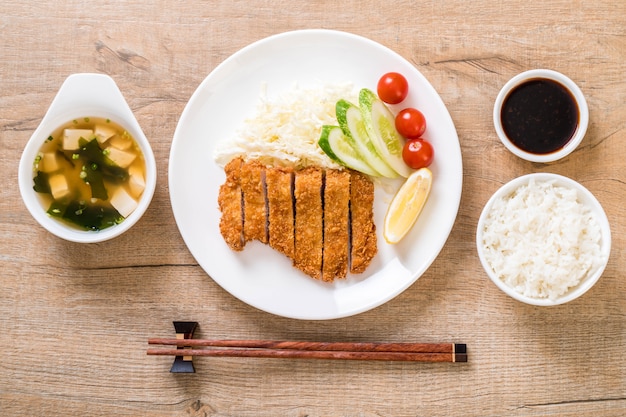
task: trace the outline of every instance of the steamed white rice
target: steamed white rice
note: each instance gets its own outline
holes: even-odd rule
[[[534,298],[545,298],[554,299],[566,293],[603,264],[604,259],[601,249],[601,230],[597,219],[589,207],[578,201],[576,190],[555,185],[553,181],[537,182],[531,180],[528,184],[520,187],[510,194],[496,200],[492,206],[484,224],[482,239],[485,259],[499,279],[523,295]]]

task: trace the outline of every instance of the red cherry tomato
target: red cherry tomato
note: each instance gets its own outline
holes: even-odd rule
[[[386,103],[391,104],[397,104],[404,100],[408,94],[408,82],[404,76],[395,72],[390,72],[383,75],[379,80],[377,87],[377,92],[380,99]]]
[[[424,115],[419,110],[412,108],[406,108],[398,113],[395,119],[395,126],[398,132],[407,139],[419,138],[423,135],[426,129],[426,121]]]
[[[421,139],[409,139],[404,145],[402,154],[404,162],[410,167],[414,169],[418,169],[429,166],[432,162],[434,158],[434,150],[431,144],[427,140]]]

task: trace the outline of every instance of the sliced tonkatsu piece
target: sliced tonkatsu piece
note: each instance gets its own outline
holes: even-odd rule
[[[269,245],[293,260],[294,266],[313,278],[326,281],[345,278],[348,273],[362,273],[367,269],[377,252],[376,228],[373,217],[374,185],[366,175],[354,171],[325,170],[314,166],[297,171],[290,168],[274,168],[266,167],[258,161],[244,162],[242,158],[236,158],[225,166],[226,180],[219,190],[218,203],[222,214],[219,225],[220,231],[225,241],[232,250],[241,251],[248,241],[258,240]]]
[[[348,266],[349,242],[350,184],[350,175],[349,171],[326,170],[324,186],[324,236],[323,257],[322,280],[330,282],[337,278],[342,279],[347,276]]]
[[[249,161],[241,165],[241,178],[240,182],[243,195],[243,228],[245,241],[259,240],[263,243],[267,243],[268,239],[267,224],[267,210],[265,198],[265,186],[264,181],[265,171],[265,167],[257,161]]]
[[[322,201],[323,179],[323,172],[320,168],[311,167],[296,172],[294,182],[295,216],[295,243],[294,266],[313,278],[321,279],[322,268],[323,228],[323,210]]]
[[[377,253],[377,245],[376,228],[373,217],[374,186],[371,180],[363,174],[355,171],[351,171],[350,191],[351,209],[351,240],[350,273],[363,273]]]
[[[236,158],[231,161],[225,166],[226,180],[220,187],[218,197],[218,204],[222,214],[219,225],[220,231],[225,241],[230,248],[235,251],[241,251],[245,244],[243,236],[243,224],[242,195],[240,183],[240,171],[243,162],[241,158]]]
[[[267,196],[268,216],[269,242],[270,246],[292,259],[294,258],[294,215],[293,192],[293,170],[289,168],[274,167],[276,168],[266,168],[265,176]]]

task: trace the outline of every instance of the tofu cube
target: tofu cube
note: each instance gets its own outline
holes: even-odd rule
[[[49,177],[49,184],[52,196],[56,200],[60,199],[67,196],[70,192],[66,177],[62,174],[56,174]]]
[[[57,171],[60,167],[56,152],[45,152],[42,156],[38,167],[40,171],[44,172],[49,173]]]
[[[132,144],[132,139],[126,135],[116,135],[109,139],[109,144],[114,147],[121,150],[126,150],[130,148]]]
[[[121,168],[125,168],[129,167],[131,163],[135,160],[136,154],[122,150],[112,146],[106,147],[107,153],[107,157],[114,163]]]
[[[104,143],[116,134],[116,130],[113,126],[105,124],[96,124],[94,128],[94,134],[100,144]]]
[[[141,169],[135,165],[132,165],[129,169],[129,179],[128,181],[130,193],[136,198],[140,196],[144,190],[146,185],[145,180],[143,173]]]
[[[93,131],[90,129],[64,129],[63,136],[63,150],[77,150],[80,148],[79,141],[80,138],[84,138],[86,140],[90,140],[93,136]]]
[[[130,195],[126,191],[123,187],[119,187],[115,192],[110,201],[113,207],[125,218],[129,216],[136,208],[138,205],[137,201]]]

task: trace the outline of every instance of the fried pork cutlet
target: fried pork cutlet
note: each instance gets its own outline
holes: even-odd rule
[[[351,170],[328,170],[312,167],[296,171],[290,168],[269,168],[256,161],[244,162],[240,157],[226,164],[226,181],[219,189],[218,202],[222,215],[219,226],[224,239],[231,249],[240,252],[248,241],[259,240],[292,259],[294,266],[313,278],[326,281],[345,278],[348,272],[363,273],[377,253],[376,227],[373,218],[374,185],[367,176]]]
[[[225,166],[226,180],[224,184],[220,186],[218,197],[218,204],[222,214],[219,225],[220,231],[225,241],[232,250],[236,251],[240,251],[244,248],[243,229],[242,194],[240,184],[240,171],[243,162],[241,158],[237,158],[232,160]]]
[[[245,162],[241,167],[241,173],[240,182],[243,195],[243,220],[244,242],[258,240],[266,244],[268,240],[267,231],[267,213],[265,196],[264,173],[265,169],[263,165],[257,161]]]
[[[377,253],[377,246],[376,227],[373,218],[374,186],[371,180],[361,173],[354,171],[350,171],[351,180],[350,183],[351,227],[351,260],[350,273],[363,273]]]
[[[289,168],[277,168],[267,168],[265,172],[268,214],[269,245],[280,252],[292,259],[294,258],[294,216],[293,193],[293,170]]]
[[[324,234],[322,280],[330,282],[337,278],[342,279],[346,277],[348,268],[349,238],[350,189],[350,176],[349,171],[327,170],[325,175],[324,192]]]
[[[295,243],[294,266],[315,279],[321,279],[323,249],[323,209],[322,202],[323,172],[320,168],[310,167],[296,172],[294,183],[295,215]]]

